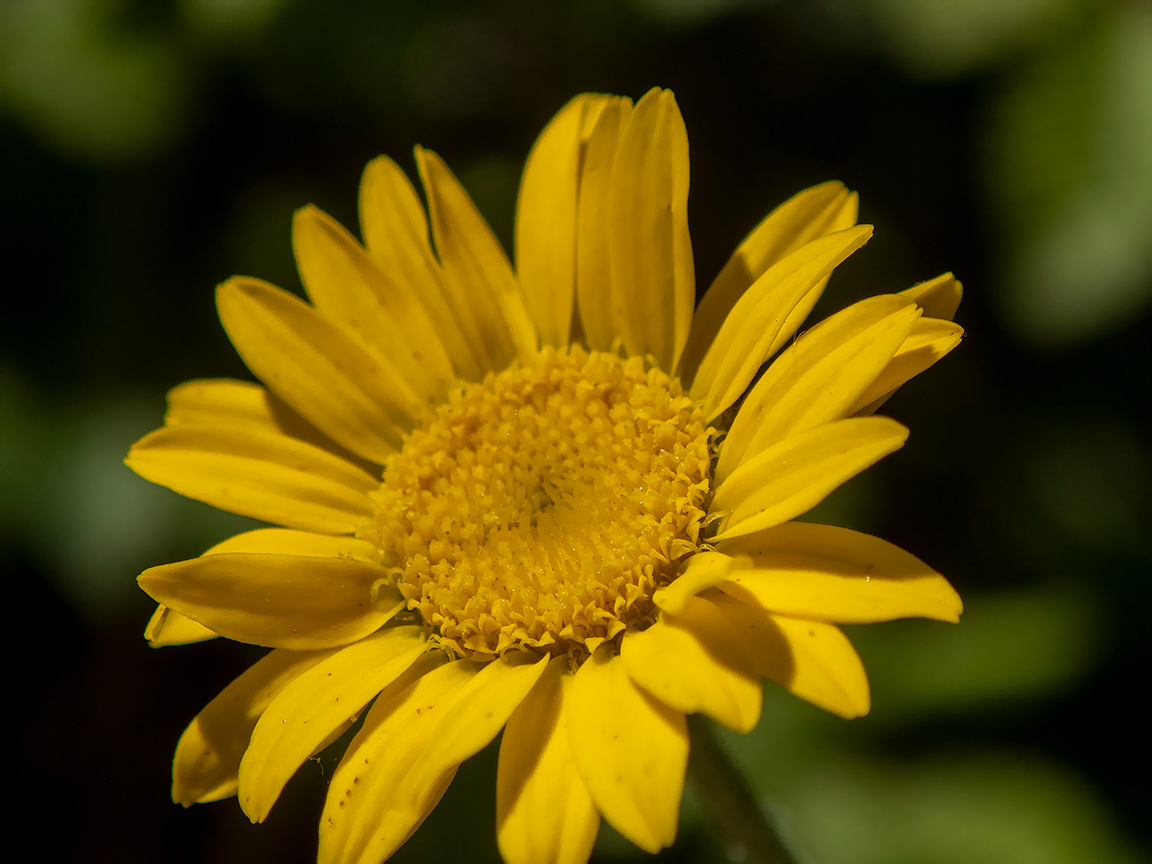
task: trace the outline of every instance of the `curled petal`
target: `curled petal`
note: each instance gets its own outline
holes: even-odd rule
[[[587,140],[584,130],[589,121],[598,115],[610,97],[583,93],[574,98],[550,121],[536,141],[527,159],[518,197],[515,228],[516,250],[516,272],[523,287],[528,307],[543,344],[564,348],[569,342],[575,296],[578,212],[579,208],[581,163]]]
[[[144,636],[152,647],[163,647],[196,643],[217,638],[217,634],[197,622],[170,609],[160,603],[145,629]]]
[[[148,569],[137,579],[144,592],[224,637],[247,643],[296,650],[313,650],[348,644],[373,632],[405,606],[398,590],[386,582],[383,568],[357,560],[268,554],[227,553],[211,555]]]

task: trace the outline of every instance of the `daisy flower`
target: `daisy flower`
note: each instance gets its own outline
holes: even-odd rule
[[[581,862],[589,857],[601,818],[652,853],[674,841],[689,745],[685,716],[698,712],[742,733],[758,724],[764,678],[837,715],[853,718],[869,711],[869,689],[860,659],[837,625],[916,616],[955,622],[962,603],[944,578],[907,552],[873,536],[796,520],[846,480],[902,446],[909,431],[875,411],[896,389],[958,344],[960,285],[949,273],[899,293],[868,298],[796,335],[835,267],[869,239],[871,227],[856,224],[857,197],[835,181],[803,191],[770,213],[746,238],[695,307],[696,290],[687,216],[689,165],[686,129],[671,91],[654,89],[638,101],[590,93],[576,97],[547,125],[528,156],[517,203],[514,267],[457,179],[431,150],[414,151],[426,206],[400,167],[384,156],[367,165],[359,192],[362,242],[314,206],[295,213],[292,243],[308,302],[254,277],[232,277],[216,291],[221,324],[259,383],[198,379],[171,390],[164,426],[134,444],[126,462],[138,474],[188,497],[278,526],[242,533],[189,560],[148,569],[138,583],[160,605],[145,634],[155,646],[220,637],[272,649],[203,709],[178,741],[172,797],[184,805],[234,796],[252,821],[262,821],[299,766],[361,720],[332,778],[318,828],[320,862],[380,862],[394,853],[433,810],[461,764],[501,734],[496,795],[498,848],[508,862]]]

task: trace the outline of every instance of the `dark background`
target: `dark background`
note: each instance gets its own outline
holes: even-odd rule
[[[959,587],[968,608],[959,626],[907,621],[850,630],[873,680],[874,711],[846,723],[770,689],[759,729],[724,739],[803,863],[1137,862],[1149,846],[1146,715],[1150,541],[1149,301],[1152,290],[1152,12],[1146,4],[1081,0],[586,0],[574,3],[328,0],[0,0],[0,230],[5,307],[0,319],[0,555],[7,603],[7,711],[17,722],[8,762],[16,802],[8,823],[48,861],[288,862],[311,859],[325,781],[337,758],[329,753],[302,769],[264,826],[251,827],[233,800],[184,810],[168,801],[170,755],[183,726],[253,655],[226,642],[152,651],[140,637],[153,605],[133,584],[142,568],[194,555],[249,524],[145,483],[120,464],[129,443],[161,422],[164,391],[188,377],[248,376],[215,319],[212,286],[238,272],[299,290],[288,240],[292,210],[311,201],[354,228],[358,174],[370,157],[387,152],[409,169],[415,142],[436,149],[455,169],[507,247],[522,160],[543,123],[573,94],[590,89],[639,97],[654,84],[675,90],[692,144],[691,226],[701,289],[748,230],[773,206],[799,189],[833,177],[858,190],[876,239],[837,271],[816,315],[952,270],[965,282],[963,345],[885,406],[913,430],[906,448],[834,495],[815,516],[884,535],[935,565]],[[494,749],[467,763],[439,809],[395,860],[494,860]],[[725,861],[689,794],[671,861]],[[602,862],[647,857],[604,828],[596,852]]]

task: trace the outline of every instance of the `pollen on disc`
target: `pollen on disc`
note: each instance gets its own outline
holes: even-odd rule
[[[414,431],[385,467],[382,484],[375,496],[376,525],[362,536],[382,547],[410,609],[417,610],[445,648],[475,659],[488,659],[513,648],[582,656],[622,631],[653,616],[652,592],[673,579],[679,562],[698,550],[710,482],[710,430],[696,404],[683,394],[678,380],[636,359],[574,348],[545,349],[530,360],[458,389],[425,427]]]

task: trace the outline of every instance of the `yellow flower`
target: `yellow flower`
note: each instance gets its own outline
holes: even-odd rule
[[[432,151],[415,150],[428,213],[401,169],[384,156],[367,165],[359,199],[364,245],[314,206],[296,213],[292,244],[310,304],[257,279],[236,276],[217,289],[219,316],[236,349],[263,386],[230,380],[191,381],[172,390],[164,426],[135,444],[126,462],[142,476],[194,499],[278,525],[234,536],[195,559],[149,569],[139,585],[161,604],[146,633],[154,646],[224,637],[273,649],[214,699],[190,725],[177,746],[172,796],[185,805],[235,795],[252,821],[263,821],[291,774],[368,710],[331,781],[318,833],[321,862],[377,862],[390,856],[426,818],[463,762],[502,733],[496,795],[499,848],[509,862],[585,861],[602,817],[638,846],[654,852],[674,840],[689,745],[685,715],[700,712],[737,731],[758,723],[763,677],[844,718],[867,713],[870,695],[861,661],[837,625],[915,616],[956,621],[962,604],[951,586],[922,562],[884,540],[836,527],[794,521],[839,485],[903,444],[907,429],[873,412],[893,391],[959,343],[959,283],[948,274],[905,291],[859,302],[795,337],[835,266],[868,240],[872,228],[856,224],[857,196],[835,182],[803,191],[768,215],[743,242],[694,310],[694,271],[686,214],[689,172],[686,130],[671,92],[654,89],[638,102],[602,95],[576,96],[547,126],[528,157],[517,206],[515,270],[456,178]]]

